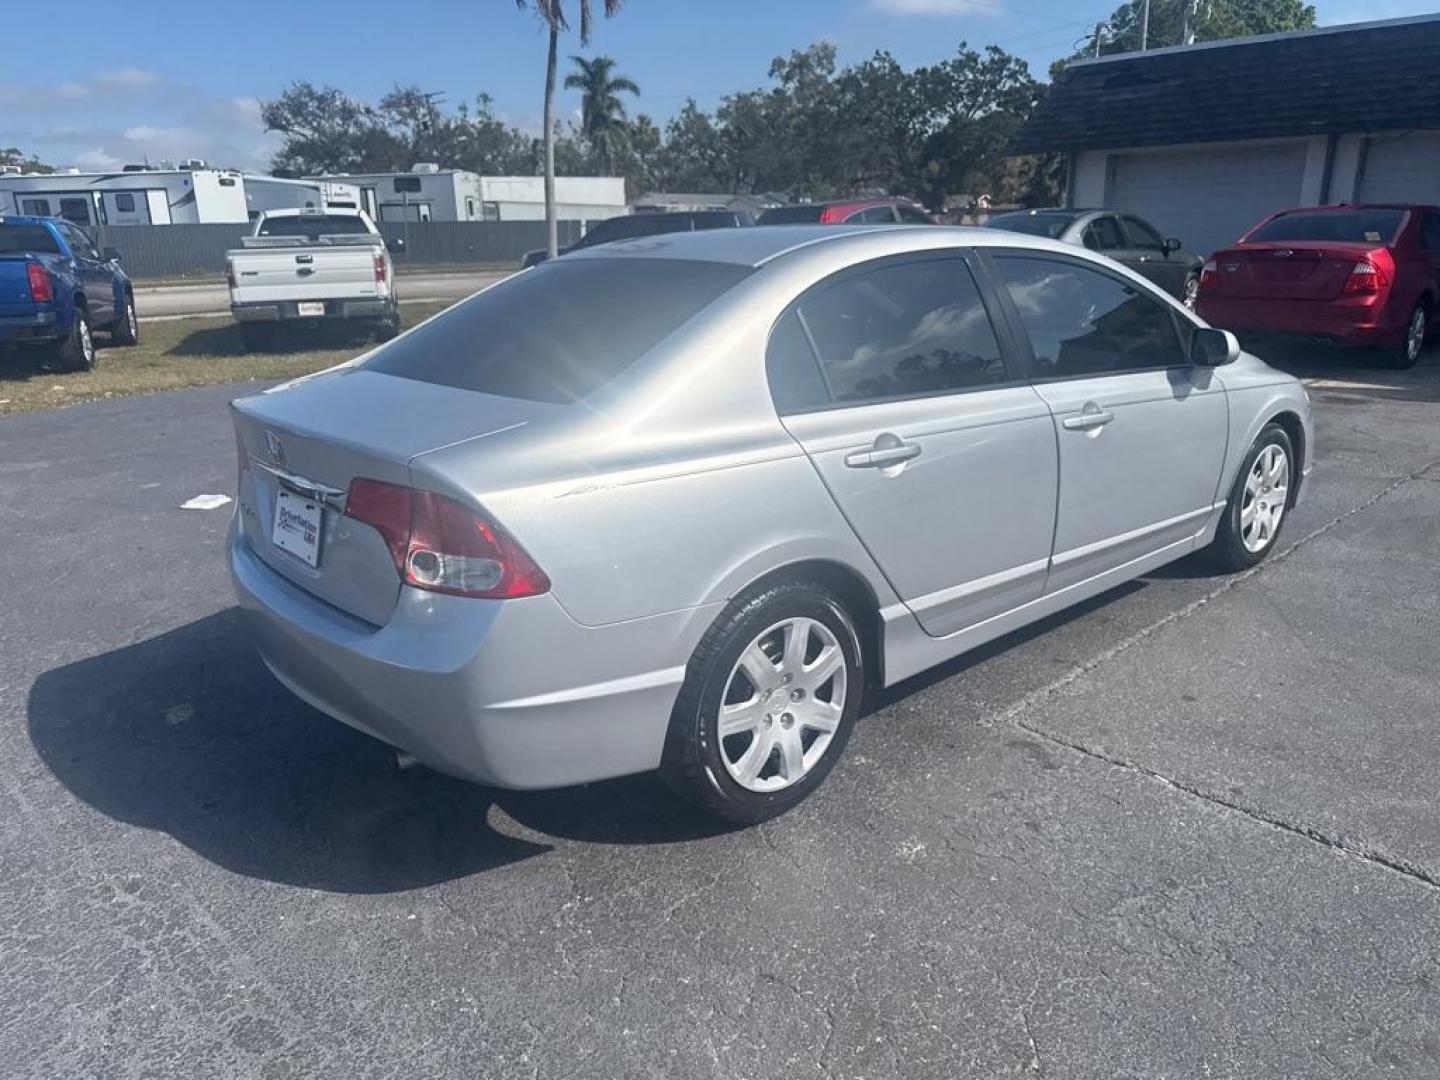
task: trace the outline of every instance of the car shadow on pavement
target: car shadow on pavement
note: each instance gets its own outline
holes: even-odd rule
[[[264,354],[305,353],[320,350],[357,348],[370,340],[369,333],[338,323],[311,327],[281,327],[265,344]],[[167,355],[191,357],[244,356],[252,353],[241,337],[239,325],[227,320],[189,332],[166,351]]]
[[[1271,366],[1309,382],[1310,389],[1334,400],[1343,400],[1348,395],[1359,398],[1382,398],[1407,401],[1440,402],[1440,349],[1433,346],[1426,349],[1416,366],[1407,370],[1388,369],[1367,360],[1364,353],[1324,345],[1272,341],[1249,343],[1250,350]]]
[[[31,687],[28,712],[30,736],[43,762],[70,792],[111,819],[165,832],[206,859],[237,873],[284,884],[344,893],[379,893],[414,889],[484,872],[551,851],[548,836],[618,844],[679,842],[725,831],[675,800],[653,777],[635,777],[556,792],[506,793],[444,777],[424,768],[396,772],[388,748],[304,705],[275,682],[252,648],[238,609],[230,609],[161,635],[46,672]],[[493,806],[510,819],[500,830],[489,823]]]

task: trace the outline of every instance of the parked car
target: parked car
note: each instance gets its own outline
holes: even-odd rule
[[[110,247],[102,254],[81,227],[54,217],[0,216],[0,348],[16,345],[50,348],[59,367],[67,371],[88,370],[96,363],[95,331],[108,331],[114,344],[134,345],[140,337],[132,285],[120,266],[120,254]]]
[[[913,224],[934,224],[933,219],[918,205],[904,199],[882,198],[878,199],[858,199],[798,204],[773,208],[763,211],[757,222],[760,226],[806,224],[875,224],[890,223]]]
[[[1197,308],[1206,321],[1241,333],[1287,335],[1373,349],[1378,365],[1399,369],[1412,367],[1418,360],[1440,307],[1440,209],[1431,206],[1342,205],[1282,211],[1263,221],[1232,246],[1217,253],[1204,265]]]
[[[562,255],[612,242],[673,233],[748,227],[755,223],[748,213],[738,211],[711,210],[707,211],[651,212],[617,216],[595,223],[577,243],[560,248],[558,254]],[[526,253],[522,260],[522,268],[529,268],[548,260],[547,250],[542,249]]]
[[[305,701],[447,773],[509,788],[549,788],[657,768],[681,795],[725,819],[751,823],[784,811],[814,790],[838,759],[866,695],[1198,549],[1228,570],[1253,566],[1273,550],[1311,459],[1311,412],[1305,391],[1134,274],[1084,250],[993,229],[772,228],[675,235],[587,250],[500,282],[342,370],[315,375],[233,403],[242,477],[228,549],[232,576],[267,665]]]
[[[1054,208],[1017,211],[998,215],[989,219],[985,226],[1043,237],[1085,247],[1113,259],[1145,277],[1190,307],[1194,305],[1203,259],[1185,250],[1180,239],[1162,237],[1156,229],[1137,215],[1115,210]]]
[[[364,211],[332,208],[325,211],[284,209],[261,213],[241,248],[226,253],[231,312],[238,322],[247,347],[261,350],[275,345],[277,329],[346,321],[370,329],[378,340],[387,340],[399,332],[400,318],[390,247]]]

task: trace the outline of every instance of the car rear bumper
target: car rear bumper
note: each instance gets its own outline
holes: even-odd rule
[[[0,343],[16,343],[54,341],[64,336],[64,331],[59,325],[57,313],[53,310],[23,315],[0,315]]]
[[[356,300],[323,300],[324,310],[322,314],[300,314],[298,301],[262,302],[230,304],[232,315],[238,322],[272,322],[297,320],[383,318],[392,312],[392,300],[385,298]]]
[[[594,628],[575,623],[551,593],[517,600],[489,601],[434,594],[406,587],[388,624],[379,628],[352,618],[294,586],[260,561],[232,526],[228,545],[232,580],[264,661],[277,678],[301,699],[333,717],[409,753],[439,771],[486,784],[521,789],[558,787],[650,770],[659,765],[667,727],[696,629],[708,621],[689,611]]]
[[[1344,345],[1367,346],[1397,345],[1403,340],[1408,312],[1393,314],[1390,305],[1377,305],[1368,297],[1327,301],[1284,301],[1223,297],[1201,293],[1196,306],[1197,313],[1213,326],[1241,334],[1267,334],[1306,337]]]

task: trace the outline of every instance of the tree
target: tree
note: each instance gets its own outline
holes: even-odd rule
[[[261,117],[267,131],[279,131],[286,139],[271,164],[276,175],[293,177],[326,173],[371,171],[377,168],[396,168],[405,150],[383,124],[376,110],[331,86],[316,87],[307,81],[296,81],[276,100],[262,103]]]
[[[564,10],[564,0],[516,0],[517,7],[522,10],[531,7],[545,25],[548,35],[547,61],[543,111],[544,137],[544,189],[547,229],[547,247],[549,258],[558,256],[558,227],[555,202],[555,150],[554,97],[558,58],[558,37],[569,26]],[[579,37],[582,46],[588,45],[592,22],[592,0],[577,0],[580,12]],[[621,0],[602,0],[605,17],[613,16],[621,7]]]
[[[606,176],[613,174],[616,154],[627,132],[628,116],[619,95],[625,92],[637,97],[641,94],[638,85],[628,77],[612,75],[617,62],[609,56],[598,56],[588,60],[580,56],[571,56],[575,69],[564,81],[565,89],[577,89],[582,92],[581,131],[594,150]]]
[[[18,166],[22,172],[33,173],[51,173],[55,172],[55,167],[42,162],[32,154],[27,155],[18,148],[13,146],[0,148],[0,166]]]
[[[1191,9],[1190,26],[1198,42],[1315,28],[1316,11],[1313,5],[1300,0],[1198,0],[1151,0],[1147,47],[1156,48],[1181,44],[1187,4]],[[1141,46],[1141,26],[1144,0],[1131,0],[1117,9],[1106,22],[1106,33],[1102,38],[1101,53],[1106,54],[1139,50]],[[1077,52],[1072,59],[1093,55],[1088,47]]]

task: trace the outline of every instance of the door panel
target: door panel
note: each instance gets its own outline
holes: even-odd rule
[[[1200,532],[1214,501],[1228,432],[1228,406],[1222,387],[1209,369],[1181,368],[1041,384],[1036,388],[1055,413],[1061,473],[1053,565],[1047,590],[1059,590]]]
[[[806,451],[841,510],[897,592],[930,635],[946,635],[1036,598],[1042,594],[1054,524],[1057,465],[1053,428],[1046,406],[1029,386],[882,404],[787,417],[784,424]],[[882,453],[888,448],[915,455],[888,465],[886,457],[870,465],[861,464],[861,456]]]
[[[803,447],[852,529],[928,634],[947,635],[1042,595],[1055,517],[1057,453],[1049,409],[1030,386],[1020,384],[1003,358],[993,324],[972,272],[963,257],[942,253],[886,259],[843,272],[806,292],[778,323],[768,346],[767,369],[773,399],[787,429]]]

